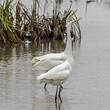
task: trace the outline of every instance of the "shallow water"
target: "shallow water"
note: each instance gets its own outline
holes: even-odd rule
[[[110,30],[109,32],[110,26],[110,11],[109,4],[110,4],[109,0],[102,0],[102,2],[92,2],[88,4],[83,0],[75,0],[72,7],[76,9],[77,8],[79,9],[78,16],[82,18],[80,21],[82,33],[82,41],[80,47],[78,46],[74,47],[74,52],[75,63],[73,66],[73,71],[70,78],[68,80],[64,85],[64,89],[61,94],[63,102],[57,106],[56,106],[54,102],[55,88],[50,85],[47,86],[47,91],[44,91],[43,85],[38,84],[40,83],[36,80],[36,77],[39,73],[32,71],[31,65],[30,60],[31,62],[32,57],[52,52],[60,52],[64,50],[64,46],[62,42],[51,42],[43,43],[38,47],[34,44],[35,45],[30,44],[26,44],[23,46],[17,46],[13,48],[8,47],[6,48],[0,49],[0,110],[109,110],[110,106],[109,101],[110,103],[110,67],[109,69],[110,61]],[[62,4],[61,9],[63,8],[66,3],[65,0]]]

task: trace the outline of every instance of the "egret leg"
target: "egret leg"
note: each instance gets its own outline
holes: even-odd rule
[[[60,86],[63,91],[63,86],[61,84]]]
[[[63,90],[63,86],[61,85],[60,84],[59,93],[58,95],[61,102],[62,104],[62,100],[60,95],[62,90]]]
[[[57,98],[58,90],[58,84],[57,86],[56,91],[55,100],[55,104],[57,102]]]
[[[46,89],[47,83],[45,83],[44,88],[45,89]]]

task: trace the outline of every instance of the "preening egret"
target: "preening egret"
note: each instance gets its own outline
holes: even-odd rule
[[[31,62],[32,62],[33,66],[31,67],[36,70],[47,72],[48,71],[57,65],[58,65],[64,62],[67,58],[67,57],[69,46],[68,42],[66,46],[66,47],[64,51],[65,52],[59,53],[52,53],[37,57],[34,57]],[[74,11],[70,13],[66,15],[68,16],[65,18],[66,22],[66,24],[73,19],[72,18],[72,17],[77,10]]]
[[[47,72],[43,74],[42,74],[36,78],[39,80],[40,80],[41,84],[42,82],[47,83],[49,83],[53,85],[56,85],[57,87],[56,89],[55,102],[57,101],[57,97],[59,97],[62,103],[62,101],[60,95],[62,88],[63,88],[62,85],[64,82],[69,76],[72,69],[73,58],[72,51],[72,42],[70,34],[69,30],[70,32],[70,27],[69,23],[67,23],[68,27],[67,28],[67,43],[68,53],[66,53],[67,55],[67,59],[61,64],[54,67]]]

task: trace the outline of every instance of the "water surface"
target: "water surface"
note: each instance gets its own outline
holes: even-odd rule
[[[44,92],[43,85],[38,84],[40,83],[36,80],[36,76],[41,73],[34,71],[32,71],[32,66],[30,62],[33,57],[52,52],[60,52],[64,50],[64,46],[62,42],[56,42],[58,41],[43,43],[38,47],[34,44],[27,44],[24,46],[17,46],[12,48],[10,47],[4,48],[0,48],[0,110],[109,110],[110,106],[109,101],[110,103],[110,67],[109,69],[110,62],[110,30],[109,32],[110,26],[110,10],[109,6],[110,2],[109,0],[98,0],[98,2],[93,2],[86,4],[85,0],[75,0],[73,2],[72,9],[79,9],[78,13],[77,15],[82,18],[80,21],[82,33],[82,41],[80,47],[78,46],[74,47],[74,54],[75,62],[73,66],[73,70],[71,76],[68,80],[64,85],[64,89],[61,94],[63,102],[57,106],[56,106],[54,102],[55,88],[48,84],[47,91]],[[59,9],[63,10],[66,7],[71,3],[64,0],[63,1]]]

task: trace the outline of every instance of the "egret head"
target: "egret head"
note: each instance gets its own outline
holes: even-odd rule
[[[77,18],[75,21],[74,19],[68,22],[68,24],[74,23],[79,21],[80,19],[81,18]]]
[[[77,8],[75,11],[71,11],[67,14],[66,19],[66,23],[70,23],[69,22],[73,21],[73,17],[78,10]]]
[[[35,56],[31,61],[32,64],[34,64],[39,61]]]
[[[75,11],[71,11],[71,12],[68,16],[66,20],[67,24],[69,24],[77,22],[81,19],[76,17],[74,18],[73,19],[73,15],[75,15],[75,14],[78,10],[77,8]]]
[[[61,25],[63,25],[64,26],[69,24],[69,22],[73,22],[73,21],[77,19],[73,18],[73,17],[77,11],[79,9],[74,10],[76,11],[71,11],[67,12],[67,14],[63,17]],[[77,21],[75,21],[75,22],[76,22]]]

